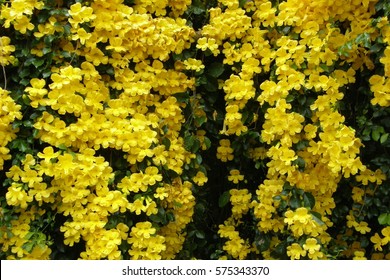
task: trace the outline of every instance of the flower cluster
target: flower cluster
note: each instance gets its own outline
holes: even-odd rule
[[[331,0],[241,1],[236,0],[198,1],[182,0],[30,1],[10,0],[0,4],[0,22],[5,31],[0,38],[0,156],[0,176],[4,186],[0,194],[0,256],[11,259],[60,258],[62,253],[74,248],[72,257],[86,259],[169,259],[191,257],[204,246],[202,257],[243,259],[254,258],[324,259],[339,256],[351,259],[388,258],[390,248],[388,204],[388,168],[390,84],[390,37],[389,8],[379,0],[336,1]],[[337,237],[331,235],[336,229],[341,234]]]
[[[235,230],[234,221],[230,219],[226,221],[225,220],[225,224],[219,226],[219,230],[218,232],[221,237],[229,240],[225,242],[225,243],[223,247],[224,250],[235,259],[245,259],[249,253],[250,251],[250,247],[247,241],[246,241],[239,236],[239,231]]]
[[[0,170],[3,170],[4,161],[10,159],[9,150],[6,146],[10,142],[16,138],[16,134],[19,130],[12,128],[12,122],[23,117],[20,111],[21,106],[15,103],[13,99],[9,96],[9,92],[7,90],[0,88],[0,109],[1,107],[0,116]]]
[[[14,45],[10,45],[11,40],[9,37],[3,36],[4,37],[0,37],[0,45],[1,49],[0,56],[0,65],[3,67],[9,64],[12,64],[16,62],[15,59],[15,57],[11,55],[15,51],[15,47]]]
[[[184,73],[185,69],[166,65],[172,54],[179,54],[191,46],[195,32],[180,15],[187,9],[190,1],[161,1],[156,5],[143,1],[137,1],[132,8],[121,1],[97,1],[89,3],[79,1],[64,8],[66,13],[59,11],[48,17],[40,17],[46,4],[42,1],[30,1],[25,6],[21,0],[2,5],[1,15],[5,28],[13,28],[22,34],[32,34],[38,43],[31,52],[32,60],[46,57],[45,43],[61,36],[52,58],[56,66],[49,68],[49,73],[33,75],[23,90],[30,109],[44,111],[34,118],[35,137],[43,144],[42,149],[26,155],[23,166],[14,165],[6,174],[11,183],[5,194],[7,205],[27,213],[37,206],[45,216],[54,212],[65,217],[59,229],[63,234],[63,244],[70,247],[82,241],[86,248],[79,254],[82,259],[119,259],[125,256],[136,259],[149,259],[174,258],[184,242],[185,228],[192,218],[194,203],[191,182],[181,180],[180,176],[195,157],[186,147],[182,135],[185,105],[178,101],[174,95],[192,89],[196,81]],[[12,129],[12,121],[21,118],[20,108],[9,95],[7,91],[1,90],[1,162],[11,158],[6,145],[16,138],[17,129]],[[35,225],[24,229],[20,240],[2,241],[8,258],[29,258],[37,255],[38,244],[28,235],[35,230],[41,233],[45,225]],[[11,53],[15,50],[8,37],[1,37],[1,66],[16,62]],[[199,61],[191,59],[183,61],[189,71],[203,68]],[[200,185],[208,180],[203,173],[192,180]],[[31,250],[18,250],[31,242]],[[131,217],[135,217],[140,221],[133,226]],[[20,218],[11,226],[17,226],[24,221]],[[173,16],[166,16],[168,9]],[[51,253],[46,249],[46,257]],[[119,166],[113,160],[121,162]]]
[[[359,177],[368,170],[359,156],[362,142],[356,135],[356,131],[348,125],[337,104],[345,97],[345,89],[356,80],[357,71],[365,67],[372,70],[373,64],[358,34],[365,33],[386,38],[386,28],[376,31],[369,22],[374,13],[373,4],[377,1],[353,2],[348,8],[334,5],[333,1],[284,1],[277,6],[271,1],[248,1],[242,8],[237,1],[220,1],[220,7],[210,9],[210,21],[203,29],[197,47],[204,51],[209,51],[215,56],[222,54],[224,65],[231,65],[232,74],[224,80],[226,113],[221,134],[236,135],[233,146],[242,140],[241,135],[245,135],[252,130],[258,130],[256,120],[248,118],[249,104],[256,100],[265,114],[260,133],[262,143],[252,146],[251,157],[255,162],[266,161],[267,177],[259,187],[252,201],[253,213],[258,222],[258,232],[265,233],[272,231],[283,233],[287,228],[298,242],[289,244],[288,256],[294,259],[304,257],[316,259],[326,257],[321,251],[327,247],[331,239],[326,229],[333,224],[329,218],[336,205],[333,198],[341,178]],[[371,103],[387,106],[387,58],[388,52],[387,47],[380,61],[385,67],[385,76],[374,75],[370,80],[371,88],[375,96]],[[233,160],[233,155],[229,160],[224,143],[220,143],[216,156],[223,161]],[[360,233],[370,232],[366,222],[360,219],[355,225]],[[338,23],[352,20],[350,28],[346,33]],[[228,181],[238,182],[238,177],[230,174]],[[359,190],[354,188],[354,197],[359,201]],[[351,48],[344,47],[351,42],[357,42]],[[380,27],[389,25],[383,19]],[[302,238],[307,240],[310,244],[302,243]],[[342,60],[341,68],[336,62]],[[235,155],[234,149],[228,153]],[[301,110],[302,105],[309,109]],[[275,27],[271,33],[269,27]],[[269,255],[269,251],[262,254]],[[214,41],[218,48],[213,46]]]

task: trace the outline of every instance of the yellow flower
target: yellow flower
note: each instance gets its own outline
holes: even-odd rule
[[[166,250],[165,239],[163,236],[156,234],[156,229],[151,226],[153,225],[149,222],[138,222],[132,229],[130,233],[130,238],[126,241],[131,244],[131,248],[129,251],[130,256],[135,260],[140,259],[158,260],[161,259],[161,254]]]
[[[302,223],[304,223],[308,220],[312,218],[311,217],[308,213],[308,212],[307,208],[301,207],[297,209],[296,209],[294,217],[294,219]]]
[[[390,226],[388,226],[383,229],[382,229],[381,233],[383,234],[384,238],[382,240],[382,244],[383,246],[387,245],[390,241]]]
[[[353,187],[352,192],[352,197],[355,202],[359,203],[363,203],[363,197],[365,193],[363,189],[357,187]]]
[[[79,24],[84,22],[88,22],[96,18],[96,15],[93,14],[93,9],[90,7],[82,6],[79,2],[70,6],[69,15],[70,13],[71,18],[68,19],[74,28],[77,28]]]
[[[43,97],[48,94],[48,90],[44,88],[46,83],[44,79],[40,79],[34,78],[30,80],[30,85],[31,83],[32,87],[26,87],[25,92],[27,92],[30,100],[31,100],[31,106],[35,108],[37,108],[39,104],[45,105]]]
[[[165,188],[163,187],[159,187],[156,189],[156,193],[154,195],[155,198],[157,198],[161,200],[164,200],[167,196],[168,198],[168,193],[167,193]]]
[[[365,234],[371,231],[371,228],[368,227],[368,223],[363,221],[361,222],[356,225],[354,225],[355,229],[362,234]]]
[[[306,250],[302,249],[302,248],[298,243],[294,243],[287,247],[287,255],[292,259],[300,259],[301,257],[305,257],[307,253]]]
[[[142,182],[143,182],[148,185],[152,185],[156,184],[157,181],[161,181],[163,178],[161,174],[159,174],[159,171],[157,167],[153,166],[150,166],[145,169],[145,174],[143,175]]]
[[[260,21],[263,26],[268,27],[268,26],[272,27],[275,25],[276,21],[275,12],[276,12],[276,8],[272,8],[272,4],[271,1],[266,1],[259,6],[254,15],[254,17]]]
[[[73,35],[71,37],[73,41],[79,40],[82,45],[85,45],[87,40],[89,40],[91,38],[92,34],[87,32],[84,28],[79,28],[75,30],[72,30]]]
[[[240,175],[240,174],[239,170],[235,169],[234,169],[230,171],[230,176],[228,176],[228,180],[233,182],[234,184],[238,184],[240,180],[241,181],[244,180],[244,175]]]
[[[347,226],[350,228],[357,226],[358,224],[355,219],[355,217],[351,214],[350,214],[346,216],[347,220]]]
[[[54,150],[52,146],[50,146],[45,148],[44,148],[42,153],[40,152],[37,154],[39,158],[41,158],[45,161],[43,162],[49,163],[52,159],[57,158],[60,154],[60,152],[54,152]]]
[[[7,65],[14,62],[15,58],[16,57],[11,56],[11,53],[15,51],[15,46],[11,45],[10,46],[11,40],[9,37],[3,36],[1,37],[0,38],[0,47],[1,45],[0,54],[0,65],[6,66]]]
[[[202,62],[202,61],[191,58],[189,58],[183,62],[186,70],[193,70],[197,72],[198,72],[204,69],[205,67]]]
[[[365,256],[365,252],[363,251],[355,251],[354,254],[353,260],[367,260],[367,258]]]
[[[381,169],[377,169],[374,174],[375,179],[377,184],[380,185],[381,185],[384,180],[386,180],[387,177],[386,176],[382,171]]]
[[[207,176],[202,172],[200,171],[199,170],[194,178],[193,176],[193,181],[199,186],[203,186],[208,180]]]
[[[209,38],[203,37],[198,39],[196,47],[199,49],[201,49],[203,51],[210,50],[214,56],[216,56],[220,53],[219,48],[219,46],[214,38]]]
[[[70,174],[74,169],[76,167],[75,164],[74,162],[73,164],[73,157],[71,154],[67,153],[66,154],[58,156],[58,161],[57,165],[61,167],[61,171],[66,175]]]
[[[26,30],[30,30],[30,31],[34,29],[34,25],[32,24],[27,16],[23,15],[21,16],[20,16],[14,24],[15,31],[16,30],[20,32],[20,33],[24,34],[28,31]]]
[[[6,194],[6,198],[8,205],[15,206],[19,206],[24,209],[26,209],[28,205],[29,202],[32,202],[33,198],[29,196],[28,195],[25,190],[22,189],[22,184],[13,183],[8,189],[7,193]]]
[[[232,74],[228,80],[227,79],[223,88],[226,94],[225,96],[225,100],[248,100],[254,97],[255,95],[255,90],[253,86],[253,80],[245,80],[240,77],[236,75]]]
[[[311,124],[307,124],[304,128],[305,134],[306,132],[306,136],[308,139],[312,139],[316,137],[317,127]]]
[[[145,205],[144,204],[145,199],[146,198],[142,197],[137,199],[132,203],[129,203],[129,210],[136,213],[136,215],[140,215],[141,213],[146,211],[147,209]]]
[[[250,79],[253,77],[254,73],[261,73],[260,62],[259,60],[252,57],[251,57],[246,60],[245,61],[242,66],[242,71],[240,74],[241,78],[246,79]]]
[[[377,251],[381,251],[383,250],[382,247],[382,239],[379,235],[378,233],[374,233],[376,234],[370,238],[370,240],[374,245],[375,250]]]
[[[377,104],[383,107],[387,107],[390,106],[390,93],[389,88],[390,82],[390,78],[377,75],[373,75],[369,80],[371,86],[371,90],[374,94],[374,98],[371,101],[372,104],[375,105]]]
[[[250,203],[251,198],[252,196],[247,189],[237,190],[239,189],[231,189],[229,193],[230,193],[230,201],[232,205],[232,214],[237,217],[241,218],[243,214],[247,213],[251,204]]]
[[[109,41],[110,41],[110,45],[105,48],[108,50],[112,50],[116,52],[125,52],[127,50],[126,47],[123,46],[123,40],[121,38],[117,37],[111,37]]]
[[[234,156],[233,154],[233,150],[230,146],[230,140],[226,139],[221,139],[219,142],[220,146],[217,149],[217,158],[221,160],[223,162],[225,162],[233,160]]]
[[[230,238],[228,239],[233,239],[237,237],[238,236],[238,232],[236,231],[235,230],[234,226],[230,225],[225,225],[226,223],[226,221],[224,225],[219,225],[219,228],[218,233],[221,237]]]
[[[308,238],[303,246],[304,249],[310,254],[314,254],[315,252],[320,250],[321,246],[318,244],[317,243],[317,239],[313,238]]]
[[[147,216],[154,215],[152,214],[157,214],[158,212],[158,210],[156,202],[152,200],[152,199],[148,197],[145,201],[146,201],[145,211]]]
[[[228,253],[234,258],[242,260],[247,256],[250,251],[249,245],[242,239],[240,238],[234,238],[236,239],[229,240],[224,244],[223,249]]]
[[[312,253],[308,253],[308,257],[313,260],[324,259],[324,253],[323,253],[319,251],[316,251]]]

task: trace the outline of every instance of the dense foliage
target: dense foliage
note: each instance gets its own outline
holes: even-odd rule
[[[97,0],[93,1],[31,0],[0,0],[0,182],[0,229],[1,259],[370,259],[390,259],[390,114],[390,3],[378,0],[239,0],[204,1],[200,0]]]

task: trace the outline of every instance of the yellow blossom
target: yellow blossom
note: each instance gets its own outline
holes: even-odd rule
[[[228,180],[233,182],[234,184],[238,184],[240,180],[241,181],[244,180],[244,175],[240,175],[240,174],[239,170],[235,169],[234,169],[230,171],[230,176],[228,176]]]
[[[186,70],[193,70],[197,72],[198,72],[205,68],[205,67],[201,61],[195,59],[189,58],[183,62]]]
[[[217,149],[217,158],[224,162],[230,161],[233,160],[234,156],[233,154],[233,150],[230,146],[230,140],[226,139],[223,139],[219,141],[220,146]]]
[[[300,259],[301,257],[305,257],[307,253],[306,250],[302,249],[302,247],[297,243],[293,243],[293,244],[287,247],[287,255],[292,259]]]
[[[356,251],[355,250],[353,259],[356,260],[366,260],[367,258],[365,256],[365,252],[363,251]]]
[[[320,250],[321,247],[318,243],[317,245],[317,240],[313,238],[308,238],[303,246],[304,249],[310,254],[314,254],[315,252]]]
[[[204,173],[200,171],[198,171],[196,175],[195,176],[194,178],[193,176],[193,181],[199,186],[203,186],[208,180],[208,179]]]

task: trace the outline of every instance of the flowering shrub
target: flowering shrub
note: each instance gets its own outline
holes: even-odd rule
[[[189,0],[29,1],[1,1],[0,74],[0,173],[2,184],[0,199],[0,238],[2,259],[335,259],[390,259],[390,156],[390,91],[390,4],[380,0],[320,0],[252,1],[224,0],[213,1]]]

